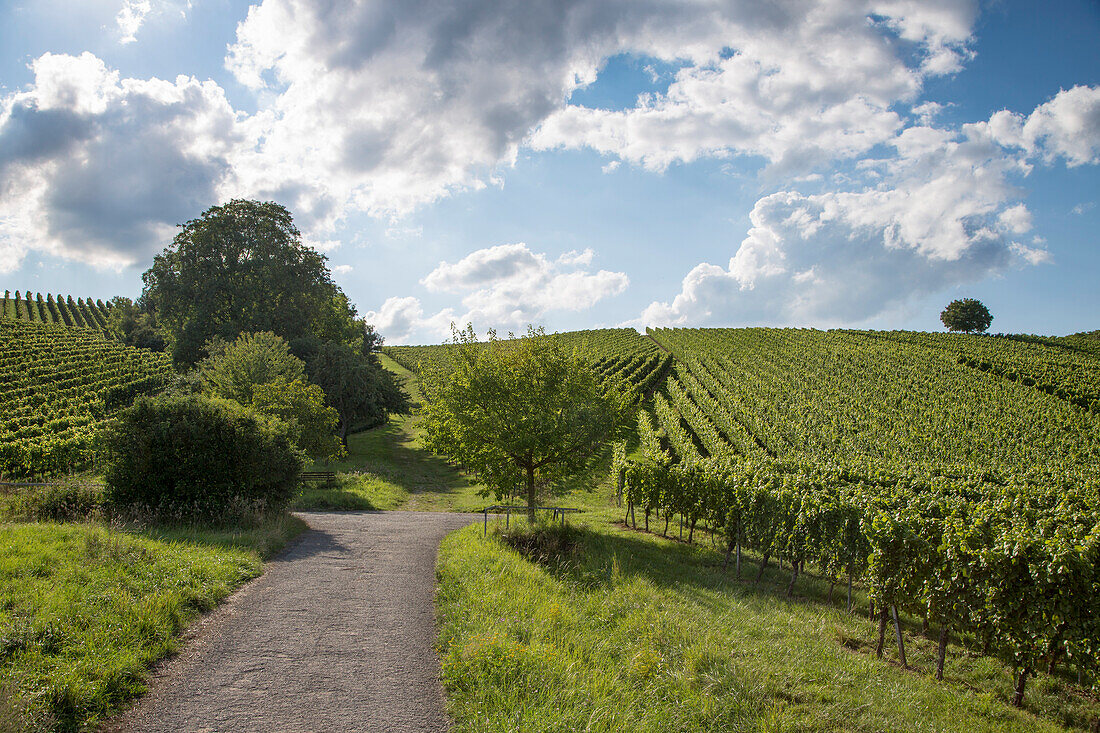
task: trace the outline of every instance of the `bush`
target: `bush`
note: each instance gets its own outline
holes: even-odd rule
[[[173,397],[142,398],[115,419],[104,435],[106,500],[120,509],[157,516],[224,518],[228,514],[239,510],[258,511],[281,508],[292,498],[305,458],[293,442],[287,424],[227,400],[187,395]]]

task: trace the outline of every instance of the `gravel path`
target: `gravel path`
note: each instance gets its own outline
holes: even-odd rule
[[[439,680],[439,661],[433,647],[436,631],[433,599],[437,548],[444,535],[477,519],[470,515],[418,512],[302,513],[311,529],[266,568],[265,574],[232,596],[227,603],[197,624],[182,652],[157,669],[148,694],[129,712],[111,721],[104,731],[296,731],[445,731],[448,727]]]

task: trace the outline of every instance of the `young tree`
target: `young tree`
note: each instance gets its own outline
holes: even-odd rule
[[[962,331],[968,333],[981,333],[988,329],[993,319],[986,306],[976,299],[958,299],[953,301],[941,312],[940,319],[947,328],[952,331]]]
[[[382,368],[378,363],[357,353],[349,346],[332,342],[323,342],[310,345],[308,367],[310,380],[323,389],[328,402],[339,414],[338,435],[346,449],[348,432],[356,429],[370,427],[384,423],[389,413],[407,413],[409,409],[407,396],[398,385],[393,374]]]
[[[464,332],[455,332],[456,357],[451,369],[427,370],[421,377],[427,403],[424,407],[426,446],[474,470],[499,498],[511,495],[521,485],[525,491],[530,521],[534,522],[539,496],[560,488],[562,480],[583,471],[600,447],[627,423],[632,401],[627,390],[618,385],[604,385],[583,353],[567,350],[539,330],[531,329],[523,337],[500,340],[491,330],[489,342],[479,343],[471,325]]]
[[[213,353],[199,366],[199,373],[205,391],[215,396],[234,400],[243,405],[250,405],[253,401],[256,386],[278,382],[291,382],[305,378],[305,369],[302,361],[290,353],[287,343],[281,338],[269,332],[242,334],[232,343],[212,346]]]
[[[259,412],[279,418],[289,426],[292,441],[315,462],[338,458],[345,454],[343,447],[335,432],[339,422],[339,416],[335,409],[326,405],[326,396],[319,386],[300,380],[289,381],[281,380],[271,383],[254,385],[252,407]]]
[[[269,331],[289,340],[308,336],[348,343],[361,337],[353,306],[332,280],[324,256],[304,244],[288,210],[273,202],[234,200],[227,204],[209,208],[198,218],[186,223],[168,248],[154,259],[153,266],[143,274],[145,299],[170,338],[174,363],[192,366],[202,357],[202,347],[212,336],[230,341],[243,332]]]

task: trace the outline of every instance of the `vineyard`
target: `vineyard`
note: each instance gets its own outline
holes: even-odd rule
[[[93,329],[101,331],[106,331],[110,305],[100,300],[94,301],[81,298],[74,300],[71,295],[66,297],[50,294],[45,297],[39,292],[32,298],[30,291],[21,294],[17,289],[12,297],[9,291],[5,291],[2,307],[0,311],[0,319],[6,319]]]
[[[647,394],[657,387],[671,362],[671,357],[664,352],[650,339],[644,338],[633,329],[598,329],[552,334],[549,337],[566,349],[580,349],[592,359],[593,366],[603,379],[624,379],[640,396]],[[400,365],[417,374],[424,368],[444,367],[452,357],[454,345],[446,344],[431,346],[404,346],[384,347],[383,351]]]
[[[791,587],[808,560],[836,583],[857,583],[866,584],[879,628],[878,652],[881,656],[888,622],[897,626],[898,655],[906,665],[899,615],[909,614],[939,627],[939,677],[950,638],[970,639],[1016,669],[1016,705],[1022,701],[1027,679],[1043,666],[1050,672],[1061,665],[1076,672],[1080,681],[1096,683],[1100,646],[1100,359],[1069,342],[938,334],[762,329],[659,329],[649,335],[676,359],[666,382],[638,417],[639,452],[628,460],[625,445],[615,446],[615,473],[625,490],[630,521],[649,527],[650,517],[681,518],[690,542],[700,521],[725,539],[727,563],[745,547],[763,556],[762,570],[774,557],[791,567]]]
[[[172,372],[167,355],[125,346],[90,328],[70,328],[62,322],[42,323],[0,318],[0,477],[25,477],[55,474],[86,466],[94,456],[96,432],[101,423],[119,408],[129,405],[136,396],[161,390]]]

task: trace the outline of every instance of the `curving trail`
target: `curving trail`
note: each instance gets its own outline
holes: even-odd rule
[[[267,565],[265,574],[232,596],[226,604],[197,623],[181,653],[159,667],[150,684],[150,691],[134,708],[109,722],[103,731],[236,731],[443,731],[448,728],[434,643],[436,631],[433,599],[437,548],[444,535],[476,520],[472,515],[419,512],[365,512],[361,513],[301,513],[311,527],[288,550]]]

